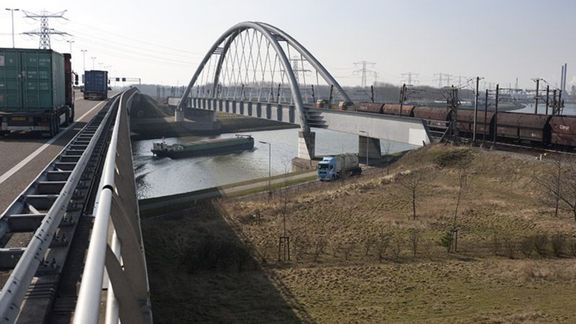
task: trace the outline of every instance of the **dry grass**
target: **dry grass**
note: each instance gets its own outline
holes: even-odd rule
[[[549,274],[536,278],[530,273],[537,270],[540,264],[526,264],[522,261],[497,260],[493,261],[461,262],[457,261],[441,262],[424,262],[400,264],[356,265],[325,267],[301,267],[279,270],[280,277],[309,312],[311,317],[321,323],[340,323],[345,322],[368,323],[384,322],[405,323],[421,322],[444,323],[448,322],[467,323],[475,322],[494,323],[521,323],[532,322],[543,323],[555,321],[574,322],[573,308],[575,303],[571,297],[576,291],[573,274],[566,277],[560,273],[568,273],[561,268],[574,262],[562,261],[546,261]]]
[[[257,268],[231,274],[230,270],[192,271],[186,267],[162,269],[165,259],[157,257],[166,248],[150,251],[150,242],[158,246],[158,230],[167,226],[160,221],[144,225],[151,268],[153,290],[165,291],[153,301],[162,305],[163,313],[172,314],[173,303],[166,303],[162,297],[168,287],[178,286],[178,279],[194,283],[209,281],[210,285],[198,284],[198,289],[186,296],[210,309],[210,316],[194,311],[188,315],[203,321],[235,320],[246,321],[242,314],[255,307],[250,319],[265,315],[266,308],[256,306],[262,304],[289,311],[268,320],[275,321],[314,321],[322,323],[425,322],[443,323],[447,322],[514,323],[576,322],[574,295],[576,291],[576,268],[573,258],[576,254],[575,225],[569,214],[563,212],[559,218],[553,217],[552,208],[543,203],[541,190],[533,178],[545,174],[551,165],[523,156],[436,145],[406,154],[390,168],[390,175],[378,170],[362,176],[322,185],[322,189],[285,193],[278,191],[272,200],[253,198],[220,202],[207,219],[195,217],[196,213],[204,214],[203,209],[190,209],[178,223],[172,223],[167,235],[194,236],[180,247],[196,251],[202,240],[218,236],[250,251]],[[457,217],[458,253],[449,253],[439,242],[454,225],[454,211],[462,169],[469,179]],[[284,215],[291,244],[291,262],[278,262],[278,238],[283,229]],[[411,201],[402,182],[416,176],[422,178],[417,193],[417,218],[413,221]],[[259,300],[262,296],[250,293],[242,298],[232,297],[242,290],[249,290],[247,285],[265,287],[274,297],[271,302]],[[154,279],[155,268],[165,274],[180,273],[170,278]],[[217,291],[220,297],[207,304],[206,291]],[[217,317],[218,310],[226,312],[226,317]],[[197,262],[213,260],[207,256]]]
[[[259,251],[265,255],[274,254],[274,244],[282,224],[283,215],[286,215],[288,231],[296,247],[295,251],[297,260],[310,259],[311,248],[317,240],[324,240],[333,253],[323,253],[321,260],[327,262],[338,261],[344,248],[349,258],[364,262],[372,253],[365,254],[366,245],[384,235],[404,241],[401,255],[409,254],[410,236],[414,229],[418,231],[420,246],[426,245],[428,251],[417,251],[417,255],[430,254],[441,258],[447,255],[440,253],[443,249],[437,242],[453,226],[459,171],[464,168],[469,183],[458,212],[457,223],[459,230],[459,253],[471,256],[485,256],[492,253],[501,243],[519,245],[524,238],[544,233],[549,235],[574,233],[574,225],[567,214],[560,218],[553,218],[551,208],[544,206],[539,198],[543,194],[533,181],[534,174],[544,173],[547,165],[536,161],[516,158],[498,153],[487,152],[481,153],[467,149],[435,146],[405,155],[396,165],[390,176],[380,175],[358,178],[326,185],[325,190],[285,196],[282,192],[277,193],[275,201],[251,200],[227,203],[226,208],[232,220],[238,222],[255,213],[259,214],[259,223],[242,223],[242,232],[259,247]],[[403,179],[416,176],[423,178],[417,192],[417,221],[411,219],[411,197],[402,184]],[[507,251],[495,251],[503,255]]]

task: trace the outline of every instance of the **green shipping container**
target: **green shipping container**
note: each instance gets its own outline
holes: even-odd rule
[[[65,103],[65,82],[64,59],[63,55],[52,50],[26,49],[0,48],[0,112],[24,112],[37,113],[48,112],[63,107]]]

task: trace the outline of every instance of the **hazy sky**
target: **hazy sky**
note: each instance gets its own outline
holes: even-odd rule
[[[95,68],[107,68],[113,76],[140,77],[144,83],[187,84],[204,54],[218,37],[235,23],[250,20],[270,23],[289,33],[311,51],[343,85],[360,84],[360,76],[354,73],[354,62],[364,60],[376,63],[373,69],[378,72],[378,81],[401,83],[402,73],[411,72],[420,74],[416,77],[420,84],[436,84],[434,73],[445,73],[463,77],[482,76],[490,83],[513,84],[517,76],[521,87],[534,87],[533,77],[545,78],[553,86],[559,83],[561,64],[568,63],[568,81],[576,81],[576,0],[466,0],[356,1],[300,0],[280,1],[246,0],[132,1],[2,0],[3,7],[24,9],[32,12],[68,10],[65,15],[69,21],[52,20],[50,27],[72,34],[74,69],[82,71],[82,49],[86,49],[86,68],[91,69],[94,56]],[[19,33],[37,29],[40,22],[23,18],[23,12],[15,12],[16,47],[38,47],[38,40]],[[10,11],[1,11],[0,16],[0,47],[11,47]],[[65,38],[53,36],[52,49],[68,53],[70,47]]]

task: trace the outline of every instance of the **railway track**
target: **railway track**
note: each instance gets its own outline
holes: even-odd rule
[[[493,143],[492,141],[483,143],[481,141],[474,146],[481,146],[503,151],[526,154],[538,154],[538,157],[545,155],[552,156],[559,156],[572,158],[576,158],[576,152],[559,149],[549,148],[544,147],[525,144],[512,143],[500,142]],[[468,138],[467,143],[471,143]]]
[[[83,262],[92,222],[92,212],[96,189],[99,181],[99,174],[110,138],[112,126],[117,112],[120,94],[109,100],[101,111],[78,133],[61,152],[6,210],[0,217],[0,281],[3,285],[0,295],[0,309],[2,323],[35,323],[48,321],[52,323],[69,323],[75,306],[77,285],[83,266]]]

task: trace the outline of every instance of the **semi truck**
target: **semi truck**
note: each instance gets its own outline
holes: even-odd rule
[[[0,135],[5,135],[11,133],[25,133],[32,132],[44,134],[51,137],[57,134],[61,127],[73,122],[74,118],[74,108],[73,75],[71,67],[71,55],[58,53],[51,50],[40,49],[0,48]]]
[[[323,158],[318,164],[317,172],[318,178],[322,181],[331,181],[343,177],[350,175],[354,175],[361,174],[362,170],[359,165],[358,155],[354,154],[348,154],[343,154],[323,157]]]
[[[108,72],[99,70],[91,70],[89,71],[85,71],[84,78],[84,99],[89,100],[106,100],[108,97]]]

